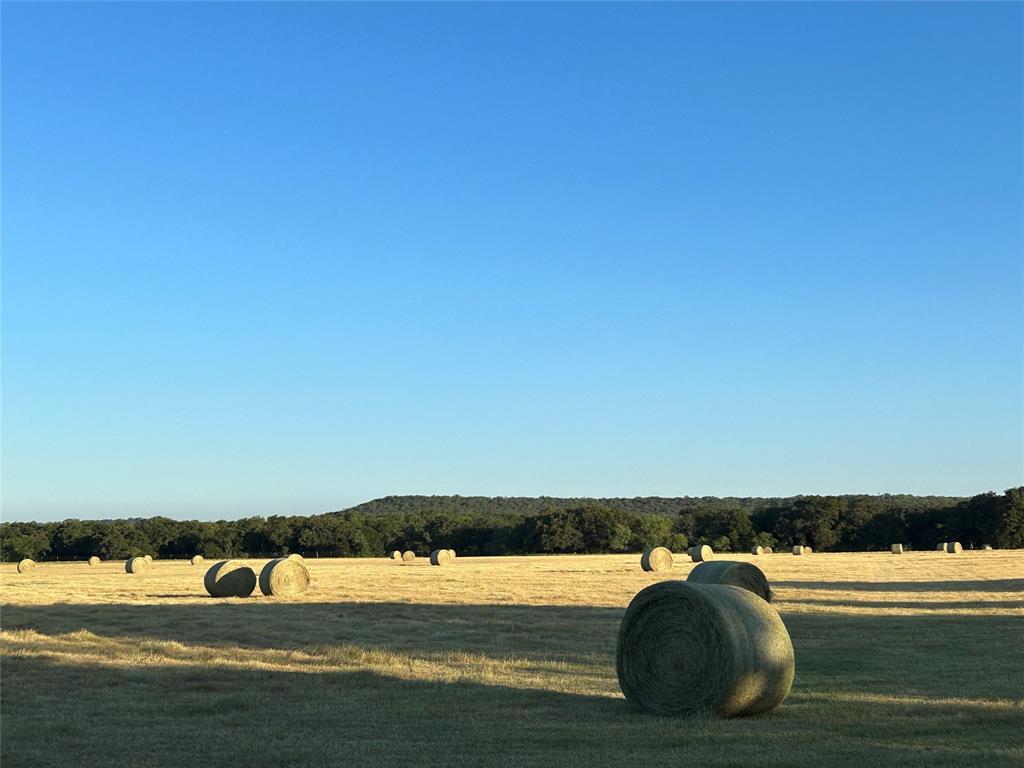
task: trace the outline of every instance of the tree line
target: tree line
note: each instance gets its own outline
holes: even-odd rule
[[[774,499],[703,498],[571,499],[522,499],[418,496],[388,497],[340,512],[309,516],[249,517],[231,521],[179,521],[165,517],[104,521],[67,520],[53,523],[0,523],[0,560],[84,560],[93,555],[110,560],[150,554],[160,558],[186,558],[198,553],[208,558],[278,556],[297,552],[309,557],[379,557],[389,550],[412,550],[423,555],[436,548],[453,548],[463,555],[636,552],[652,546],[667,546],[677,553],[696,543],[707,544],[719,552],[748,551],[753,545],[784,547],[802,543],[821,551],[882,550],[899,541],[913,549],[934,549],[939,542],[958,540],[967,548],[991,545],[1000,548],[1024,548],[1024,486],[965,498],[882,495],[804,496]]]

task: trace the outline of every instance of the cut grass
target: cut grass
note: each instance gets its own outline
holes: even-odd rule
[[[206,596],[200,571],[183,562],[156,561],[143,580],[124,573],[122,563],[40,565],[30,582],[17,576],[13,563],[0,566],[3,611],[0,717],[0,760],[6,768],[60,760],[115,765],[178,765],[194,761],[231,767],[273,761],[319,766],[401,760],[422,762],[442,753],[448,764],[598,766],[695,760],[706,765],[1022,765],[1019,734],[1024,730],[1024,672],[1018,662],[1024,628],[1024,552],[966,552],[956,559],[937,553],[790,556],[720,555],[755,562],[767,574],[796,649],[796,679],[789,700],[769,716],[731,720],[652,718],[630,707],[618,691],[614,667],[615,640],[624,608],[639,589],[659,580],[685,578],[693,564],[685,563],[667,573],[643,573],[635,555],[457,559],[447,568],[431,568],[425,558],[403,567],[388,560],[306,560],[313,581],[308,591],[283,604],[257,594],[247,599],[216,599]],[[269,725],[260,708],[270,699],[278,715]]]

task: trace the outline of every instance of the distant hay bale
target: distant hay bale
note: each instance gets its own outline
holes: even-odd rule
[[[894,554],[904,554],[904,545],[897,543],[891,544],[891,552]]]
[[[946,553],[962,553],[963,551],[962,545],[958,542],[949,542],[946,546]]]
[[[234,560],[226,560],[215,563],[206,573],[204,579],[204,585],[209,594],[214,597],[246,597],[251,595],[256,586],[257,578],[252,568],[240,561]]]
[[[773,548],[771,547],[765,547],[762,554],[769,555],[773,554]]]
[[[798,556],[803,555],[805,548],[801,545],[794,545],[792,549],[792,554]]]
[[[761,546],[754,546],[751,550],[751,554],[755,556],[759,556],[764,554],[764,548]]]
[[[947,547],[947,542],[943,542],[938,544],[936,548],[937,550],[938,551],[945,552]]]
[[[706,545],[701,545],[688,548],[688,553],[693,562],[704,562],[713,560],[714,554],[710,546]]]
[[[89,566],[93,567],[97,566],[101,563],[101,559],[97,556],[89,556],[88,562]]]
[[[444,549],[438,549],[431,552],[430,557],[430,564],[436,566],[441,566],[449,564],[451,561],[451,555],[450,550]]]
[[[149,568],[150,561],[143,557],[131,557],[125,563],[125,572],[131,574],[139,574],[144,572]]]
[[[154,559],[152,555],[148,554],[144,556],[144,558],[148,564],[152,564]]]
[[[391,560],[402,560],[402,553],[397,550],[393,550],[389,556]]]
[[[764,573],[755,564],[738,561],[717,560],[719,561],[698,564],[689,574],[686,581],[699,584],[723,584],[743,588],[757,595],[768,603],[772,601],[772,592],[768,581]]]
[[[17,566],[17,570],[19,573],[28,574],[33,573],[37,566],[35,561],[26,557],[20,561]]]
[[[261,571],[259,577],[259,586],[262,593],[267,596],[282,597],[291,597],[305,592],[308,588],[310,581],[310,575],[302,559],[280,558],[268,562]]]
[[[777,612],[765,601],[743,588],[720,584],[699,584],[669,579],[642,589],[632,600],[621,622],[616,652],[618,683],[627,700],[653,714],[664,715],[714,714],[723,717],[754,715],[772,710],[786,700],[794,677],[794,654],[790,637]]]
[[[302,555],[298,553],[292,553],[287,556],[286,560],[287,559],[292,560],[296,560],[304,562],[304,559]]]
[[[455,560],[456,556],[456,551],[453,549],[448,549],[447,551],[449,552],[451,559]]]
[[[643,552],[641,559],[641,564],[643,571],[652,572],[666,571],[672,568],[673,560],[671,551],[665,547],[654,547]]]
[[[200,555],[194,555],[190,561],[191,565],[196,566],[204,564],[204,557]]]
[[[993,547],[991,545],[985,544],[987,545],[983,545],[982,550],[985,551],[992,551]]]
[[[810,546],[805,546],[804,549],[804,554],[808,555],[813,554],[814,549]]]
[[[407,563],[415,560],[416,556],[414,552],[410,550],[406,550],[408,551],[403,552],[401,557],[403,561]]]

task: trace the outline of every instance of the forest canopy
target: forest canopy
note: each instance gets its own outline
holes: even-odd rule
[[[308,516],[248,517],[236,520],[202,521],[153,517],[142,519],[93,521],[71,519],[52,523],[0,523],[0,559],[84,560],[93,555],[112,560],[150,553],[159,558],[220,557],[268,557],[297,552],[310,557],[381,557],[386,551],[411,549],[424,554],[437,547],[453,548],[463,555],[636,552],[651,546],[666,546],[678,552],[695,543],[708,544],[717,551],[746,551],[755,545],[782,547],[803,543],[821,551],[881,550],[898,541],[913,549],[934,549],[937,543],[956,540],[968,548],[990,545],[1000,548],[1024,548],[1024,486],[967,498],[902,495],[799,496],[786,498],[690,497],[591,498],[419,496],[389,496],[337,512]]]

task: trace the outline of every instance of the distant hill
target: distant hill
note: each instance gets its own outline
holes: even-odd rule
[[[685,511],[689,512],[738,507],[750,513],[769,507],[783,505],[806,496],[784,497],[616,497],[605,498],[583,497],[499,497],[444,495],[393,495],[372,500],[335,513],[354,512],[379,516],[416,513],[425,515],[446,514],[483,514],[532,516],[555,510],[597,505],[634,513],[673,516]],[[853,494],[838,497],[848,500],[875,500],[883,503],[885,507],[898,507],[906,510],[950,507],[962,501],[964,497],[934,496],[918,496],[907,494],[883,494],[879,495]]]

